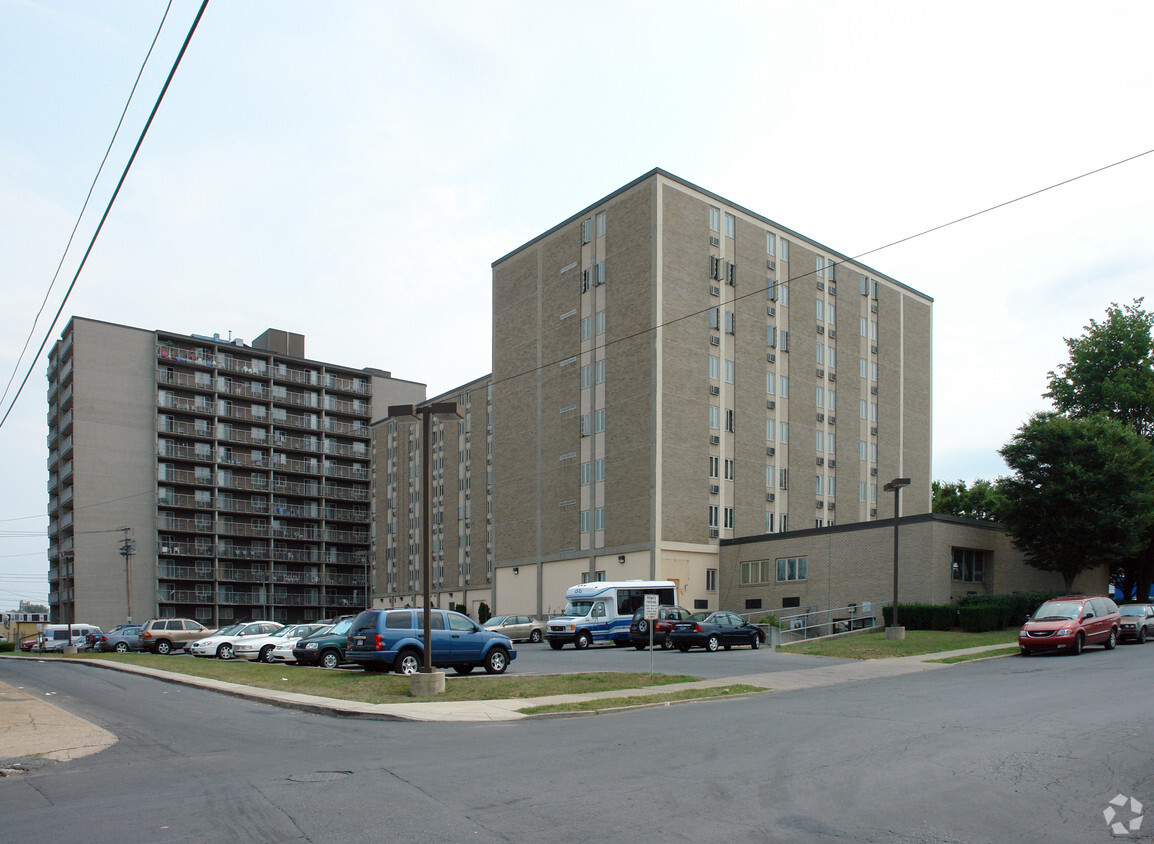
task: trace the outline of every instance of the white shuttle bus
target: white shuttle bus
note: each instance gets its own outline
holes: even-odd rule
[[[658,594],[660,605],[677,605],[677,585],[671,581],[654,581],[632,580],[613,582],[604,581],[584,583],[570,587],[566,592],[566,605],[563,615],[548,620],[546,638],[553,650],[559,649],[570,642],[578,649],[584,649],[595,643],[611,643],[618,646],[628,645],[630,624],[635,611],[643,607],[645,594]]]

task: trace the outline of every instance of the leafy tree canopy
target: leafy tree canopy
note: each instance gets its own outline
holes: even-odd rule
[[[965,481],[948,482],[934,481],[932,485],[933,501],[932,510],[936,513],[990,521],[997,521],[1001,494],[997,483],[979,479],[969,488]]]
[[[1154,314],[1142,308],[1142,298],[1129,305],[1111,304],[1104,322],[1092,320],[1081,337],[1065,339],[1071,360],[1049,373],[1049,389],[1045,396],[1051,399],[1058,410],[1070,416],[1083,417],[1103,413],[1123,423],[1144,436],[1154,439]]]
[[[1033,567],[1061,574],[1068,591],[1078,573],[1105,563],[1112,572],[1120,561],[1139,552],[1154,525],[1154,445],[1122,423],[1102,415],[1075,418],[1042,412],[1031,418],[999,452],[1014,473],[999,483],[1004,499],[999,509],[1000,518]]]

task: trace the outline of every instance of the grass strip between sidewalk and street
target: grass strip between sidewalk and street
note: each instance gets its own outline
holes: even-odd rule
[[[990,650],[976,653],[958,655],[928,661],[933,663],[953,664],[972,660],[1001,657],[1020,654],[1019,646],[1015,646]]]
[[[887,640],[883,632],[878,632],[810,642],[798,642],[781,646],[778,650],[783,653],[822,656],[864,660],[908,656],[957,650],[988,645],[1017,643],[1019,627],[980,633],[970,633],[958,631],[906,630],[905,640]]]
[[[658,692],[651,694],[622,697],[604,698],[527,707],[517,710],[523,714],[533,715],[588,711],[684,701],[763,692],[769,691],[761,687],[742,684],[734,684],[729,686],[688,689],[672,692]]]
[[[101,660],[141,666],[176,674],[182,674],[272,690],[369,703],[397,703],[428,702],[430,698],[414,698],[411,694],[411,678],[407,676],[349,670],[332,670],[283,664],[267,664],[237,660],[204,659],[187,656],[163,656],[139,653],[121,654],[88,654],[69,656],[45,655],[37,658]],[[614,672],[556,675],[487,675],[479,668],[477,673],[463,678],[448,672],[445,692],[436,696],[435,701],[458,701],[532,698],[568,694],[580,694],[693,682],[701,679],[696,676]]]

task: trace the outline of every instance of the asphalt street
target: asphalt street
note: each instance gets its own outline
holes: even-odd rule
[[[100,753],[0,781],[0,814],[4,840],[262,842],[667,840],[671,841],[1090,842],[1112,840],[1102,812],[1119,793],[1154,807],[1154,717],[1144,692],[1154,681],[1154,645],[1089,650],[1080,657],[998,659],[910,675],[800,691],[628,711],[601,716],[540,719],[494,724],[423,724],[348,720],[282,709],[134,676],[44,662],[0,661],[0,681],[52,695],[53,703],[116,734],[120,741]]]

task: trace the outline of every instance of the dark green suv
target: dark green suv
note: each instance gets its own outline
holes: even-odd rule
[[[345,653],[347,634],[355,615],[340,616],[332,625],[298,641],[293,649],[293,655],[298,665],[318,665],[324,668],[336,668],[346,662]]]

